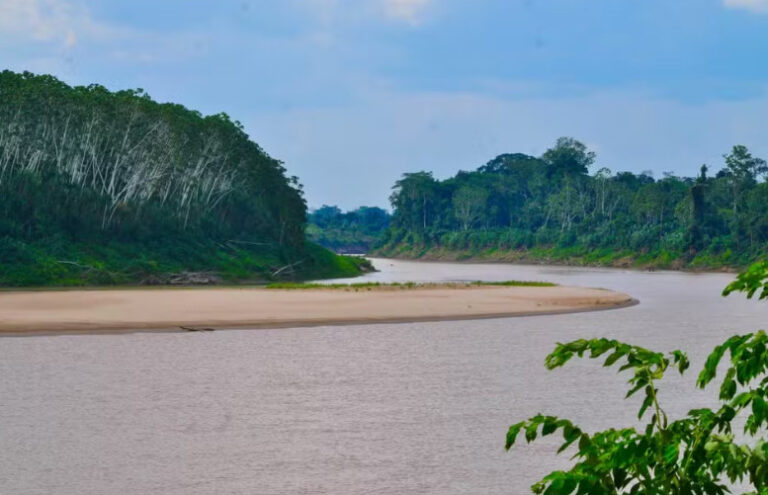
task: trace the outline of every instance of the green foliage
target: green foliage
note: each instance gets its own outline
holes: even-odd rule
[[[299,268],[279,272],[289,276],[320,272],[333,276],[357,275],[352,262],[306,248],[305,237],[306,205],[296,177],[288,177],[282,163],[270,157],[248,137],[241,125],[224,114],[205,116],[179,105],[157,103],[141,90],[112,92],[99,85],[71,87],[53,77],[2,71],[0,79],[0,285],[69,285],[138,282],[146,275],[165,271],[214,270],[227,279],[269,278],[284,266]],[[322,267],[319,260],[324,257],[328,265]]]
[[[85,286],[150,283],[164,284],[170,276],[184,272],[208,273],[228,282],[244,283],[288,279],[312,279],[355,276],[372,269],[366,260],[336,255],[319,246],[307,244],[298,263],[279,273],[274,274],[288,265],[279,249],[261,246],[227,244],[187,237],[149,243],[108,242],[97,244],[75,243],[64,240],[30,243],[8,238],[0,238],[0,286],[11,287],[46,286]]]
[[[439,182],[428,172],[406,174],[395,184],[391,200],[394,211],[390,227],[382,236],[376,252],[383,255],[449,257],[460,259],[474,257],[503,260],[526,259],[597,264],[633,264],[672,268],[715,268],[723,266],[745,266],[759,258],[768,247],[768,183],[761,181],[768,169],[762,159],[752,156],[744,146],[736,146],[725,158],[724,168],[714,177],[708,177],[706,165],[697,177],[678,177],[668,172],[656,180],[648,173],[612,172],[604,167],[588,174],[597,157],[581,143],[571,138],[561,138],[538,158],[518,153],[501,155],[474,171],[460,172],[454,177]],[[594,256],[595,251],[623,254]]]
[[[271,283],[266,286],[269,289],[361,289],[384,288],[410,289],[417,288],[464,288],[468,286],[493,286],[516,287],[553,287],[557,285],[549,282],[531,281],[507,281],[495,282],[475,281],[468,283],[427,283],[405,282],[386,283],[374,282],[353,283],[349,284],[343,283],[331,283],[327,284],[315,283],[279,282]]]
[[[760,300],[768,298],[768,262],[759,262],[751,266],[745,271],[739,274],[736,280],[727,286],[723,292],[723,295],[728,295],[734,291],[745,292],[748,298],[752,298],[758,292]]]
[[[320,208],[311,212],[308,217],[308,223],[307,234],[310,240],[337,252],[362,254],[369,251],[389,226],[390,220],[390,214],[385,210],[375,207],[361,207],[355,210],[344,213],[338,207],[325,205]]]
[[[266,289],[304,290],[313,289],[339,289],[350,290],[381,288],[395,288],[402,289],[422,287],[428,284],[418,284],[413,282],[395,283],[364,282],[362,283],[327,283],[329,284],[313,283],[281,282],[267,284]]]
[[[550,282],[534,281],[516,281],[512,280],[510,281],[501,281],[495,282],[481,281],[477,281],[471,282],[471,285],[486,286],[493,286],[516,287],[553,287],[558,285]]]
[[[557,177],[568,176],[579,176],[587,173],[590,166],[594,163],[596,156],[594,152],[589,151],[585,145],[577,140],[567,137],[561,137],[557,141],[554,147],[548,150],[542,155],[541,159],[547,166],[549,175]]]
[[[561,367],[574,357],[605,358],[603,365],[630,373],[627,398],[642,390],[644,396],[638,411],[638,419],[650,416],[643,430],[633,428],[611,429],[590,434],[568,420],[552,416],[539,415],[511,426],[507,434],[506,449],[513,447],[521,431],[529,444],[539,437],[561,432],[563,441],[557,453],[572,449],[574,463],[569,470],[552,472],[532,486],[532,492],[555,495],[582,494],[726,494],[734,484],[748,484],[755,494],[768,494],[768,443],[761,437],[768,423],[768,334],[761,332],[733,337],[716,347],[708,357],[696,383],[703,389],[713,381],[727,352],[729,359],[718,394],[720,406],[714,409],[693,409],[685,417],[670,421],[659,402],[657,384],[671,368],[683,374],[690,366],[686,356],[681,350],[665,354],[607,339],[580,340],[558,345],[544,363],[549,370]],[[742,419],[744,425],[741,434],[747,442],[738,441],[732,425]],[[750,292],[751,284],[730,289]]]
[[[338,255],[318,245],[312,243],[308,243],[305,249],[306,255],[303,259],[307,262],[297,267],[300,276],[294,278],[304,279],[347,278],[358,276],[362,273],[375,271],[369,260],[361,257],[353,256],[346,256]]]

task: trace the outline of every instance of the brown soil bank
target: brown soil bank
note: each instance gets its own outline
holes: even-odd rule
[[[511,287],[478,286],[458,289],[449,287],[421,288],[397,290],[347,290],[331,289],[289,290],[246,288],[153,290],[84,290],[41,292],[0,292],[0,334],[38,334],[90,332],[109,333],[145,330],[178,330],[182,327],[245,328],[270,328],[327,325],[466,319],[561,313],[625,307],[637,302],[627,295],[606,290],[574,287]]]
[[[376,250],[368,255],[372,257],[428,261],[528,264],[533,265],[552,265],[586,267],[601,267],[644,270],[669,270],[699,272],[739,272],[751,263],[747,261],[736,262],[725,260],[721,257],[703,255],[686,261],[683,257],[674,257],[636,253],[628,251],[594,250],[580,254],[568,254],[556,249],[537,248],[529,249],[480,249],[474,250],[450,249],[438,247],[423,247],[400,248],[396,246]]]

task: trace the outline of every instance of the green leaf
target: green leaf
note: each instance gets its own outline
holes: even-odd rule
[[[667,464],[671,464],[677,461],[678,456],[679,452],[679,444],[668,444],[664,449],[663,457]]]
[[[728,400],[733,398],[737,390],[737,386],[734,378],[736,371],[734,368],[730,368],[727,373],[724,379],[720,389],[720,393],[719,397],[723,400]]]
[[[643,388],[647,385],[647,380],[643,379],[637,382],[633,388],[628,391],[625,397],[625,399],[630,397],[636,393],[638,391]]]
[[[752,412],[758,425],[765,421],[767,416],[768,411],[768,407],[764,399],[760,396],[755,396],[752,401]]]
[[[676,364],[681,375],[690,367],[690,363],[686,354],[679,350],[672,351],[672,354],[675,364]]]
[[[520,422],[509,427],[506,440],[505,449],[508,450],[515,444],[517,436],[522,428],[525,424],[525,422]]]
[[[556,431],[557,427],[557,423],[555,419],[556,418],[551,418],[551,417],[547,419],[543,425],[542,430],[542,436],[546,436]]]
[[[646,390],[646,394],[647,394],[640,408],[638,415],[638,419],[642,419],[643,416],[647,409],[651,406],[653,402],[653,398],[651,394],[649,392],[647,386]]]
[[[569,424],[563,428],[563,436],[565,441],[560,447],[557,452],[559,454],[565,450],[578,439],[580,438],[581,434],[581,430]]]
[[[610,355],[608,357],[604,363],[604,367],[608,367],[612,365],[619,359],[626,354],[626,353],[619,349],[614,352]]]
[[[529,443],[535,440],[537,436],[537,432],[539,424],[537,423],[531,423],[526,427],[525,432],[525,437],[527,442]]]
[[[718,365],[726,349],[726,346],[717,346],[707,359],[704,368],[698,377],[697,384],[700,388],[704,388],[711,380],[715,378]]]

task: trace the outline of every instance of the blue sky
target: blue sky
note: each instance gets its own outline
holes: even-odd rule
[[[718,169],[731,144],[746,144],[758,155],[768,157],[768,0],[204,0],[0,0],[0,68],[55,74],[70,84],[100,83],[112,89],[144,87],[156,100],[178,102],[206,113],[226,112],[244,124],[251,137],[301,179],[310,207],[336,203],[346,209],[364,205],[387,206],[391,185],[405,171],[430,170],[443,179],[462,169],[473,169],[504,151],[540,154],[560,136],[568,134],[585,142],[598,153],[598,165],[615,170],[693,173],[705,162]]]

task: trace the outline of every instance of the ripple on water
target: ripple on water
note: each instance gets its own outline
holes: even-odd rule
[[[555,458],[552,441],[503,452],[504,438],[508,424],[540,411],[571,417],[589,430],[633,422],[637,403],[622,401],[625,379],[592,363],[575,362],[567,371],[545,372],[541,362],[556,342],[579,337],[609,336],[664,350],[682,348],[690,352],[695,370],[713,346],[732,334],[759,329],[768,312],[765,306],[736,297],[720,298],[719,292],[732,276],[721,274],[690,274],[494,264],[423,263],[376,260],[381,271],[364,277],[369,281],[536,280],[613,289],[631,294],[642,302],[637,306],[614,311],[488,320],[181,334],[139,334],[4,338],[0,346],[0,494],[162,494],[427,493],[525,493],[530,483],[567,460]],[[672,415],[708,403],[716,393],[693,390],[694,373],[683,379],[672,377],[661,393]]]

